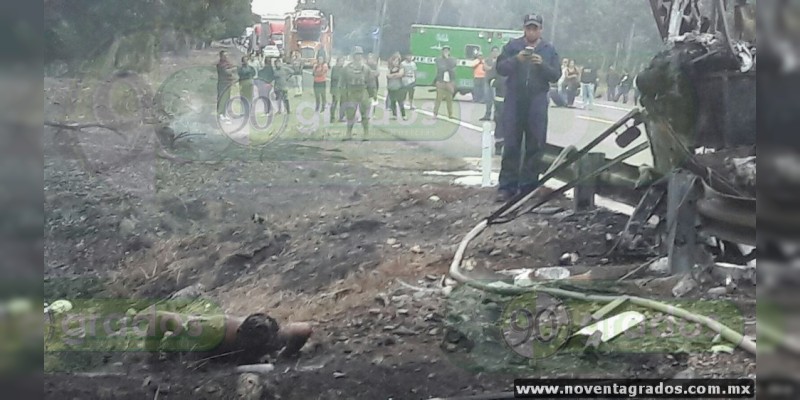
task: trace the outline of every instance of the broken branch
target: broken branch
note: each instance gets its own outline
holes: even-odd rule
[[[122,137],[126,137],[118,128],[110,125],[98,123],[89,123],[85,124],[69,123],[61,122],[45,121],[43,125],[61,129],[75,131],[79,131],[90,128],[100,128],[108,130],[113,132]]]

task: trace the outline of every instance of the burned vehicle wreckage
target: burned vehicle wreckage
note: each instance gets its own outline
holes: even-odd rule
[[[743,265],[756,259],[756,60],[754,6],[746,1],[651,0],[650,4],[659,30],[667,48],[655,56],[637,79],[642,109],[636,108],[581,149],[549,147],[543,161],[549,168],[542,181],[556,177],[568,183],[556,191],[521,193],[488,219],[487,224],[501,223],[518,214],[523,203],[532,202],[535,208],[557,195],[575,187],[576,207],[581,198],[591,203],[595,192],[637,207],[626,226],[616,237],[611,252],[635,252],[644,248],[667,254],[671,273],[686,273],[701,262],[699,252],[712,256],[718,262]],[[608,137],[614,137],[617,145],[627,151],[613,159],[592,150]],[[629,157],[648,149],[652,155],[653,165],[637,167],[622,163]],[[644,240],[642,233],[644,229],[655,230],[657,239]],[[644,130],[648,140],[640,140]]]
[[[753,27],[754,9],[744,1],[737,1],[733,10],[733,27],[728,24],[727,2],[719,1],[709,2],[710,16],[702,16],[697,1],[652,1],[651,5],[663,37],[670,47],[656,56],[647,69],[640,74],[637,82],[641,92],[641,104],[646,109],[644,121],[653,156],[655,175],[663,177],[651,185],[639,204],[628,227],[636,226],[647,218],[657,202],[664,200],[667,214],[665,231],[671,269],[675,272],[686,272],[695,264],[694,255],[697,227],[706,236],[712,236],[729,245],[719,247],[721,261],[741,263],[755,259],[755,249],[749,254],[741,254],[741,249],[731,243],[756,246],[756,52]],[[635,236],[627,229],[620,237],[628,245]]]

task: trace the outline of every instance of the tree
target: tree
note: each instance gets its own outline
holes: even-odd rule
[[[71,65],[73,71],[78,69],[92,71],[96,73],[109,73],[108,69],[124,69],[147,70],[152,63],[158,48],[157,44],[162,32],[175,31],[181,50],[188,51],[196,41],[206,42],[239,35],[246,26],[252,25],[252,16],[250,0],[48,0],[45,4],[45,62],[63,61]]]

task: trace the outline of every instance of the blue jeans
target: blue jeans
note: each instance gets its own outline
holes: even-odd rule
[[[589,83],[590,84],[585,83],[581,83],[581,93],[583,102],[585,108],[590,108],[594,105],[595,89],[595,84]]]
[[[495,103],[495,97],[496,93],[495,89],[487,81],[484,92],[485,96],[484,102],[485,104],[485,113],[484,118],[491,119],[492,114],[492,110]]]

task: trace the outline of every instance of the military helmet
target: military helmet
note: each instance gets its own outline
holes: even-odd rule
[[[364,54],[363,48],[359,46],[354,46],[352,50],[352,54],[354,55],[359,54]]]

